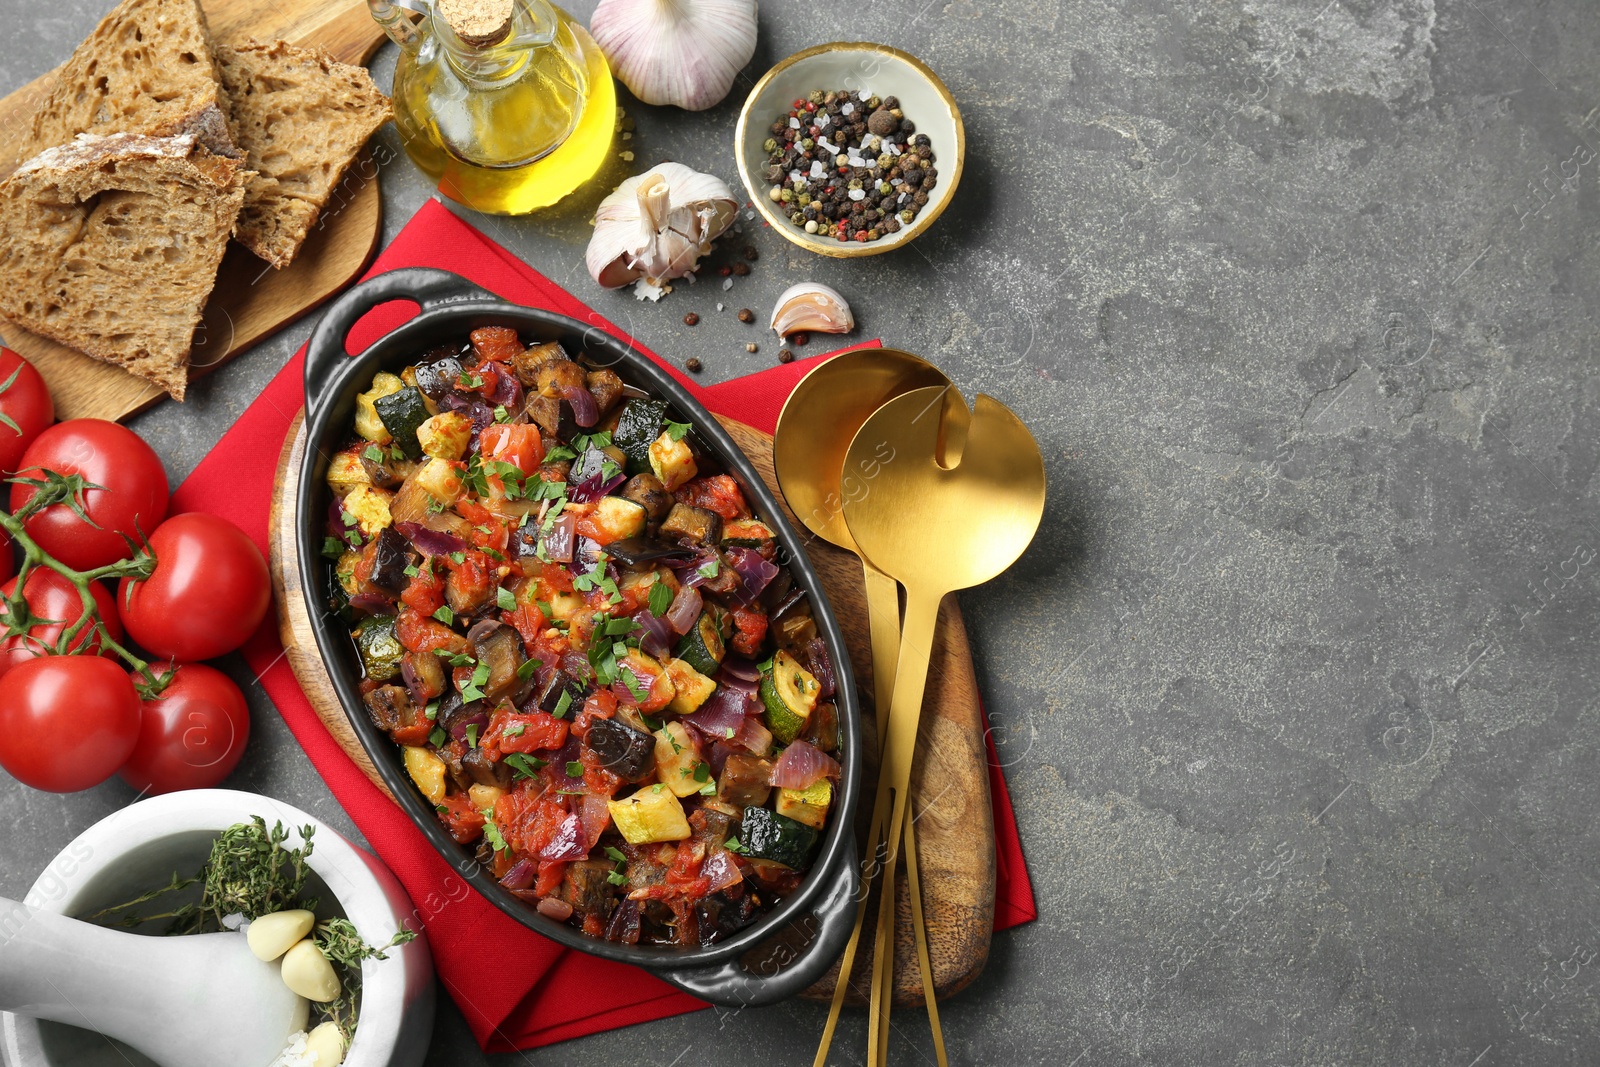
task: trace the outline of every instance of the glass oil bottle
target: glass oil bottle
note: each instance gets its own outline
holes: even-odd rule
[[[519,216],[554,204],[592,178],[608,157],[616,124],[616,91],[604,57],[583,26],[545,0],[399,0],[424,16],[415,24],[399,5],[389,0],[367,0],[373,17],[401,48],[394,75],[393,98],[394,119],[407,153],[448,197],[476,211]]]

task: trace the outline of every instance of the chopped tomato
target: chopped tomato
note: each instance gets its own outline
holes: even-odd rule
[[[640,711],[649,714],[664,708],[675,697],[675,687],[664,666],[653,658],[635,649],[629,649],[623,662],[619,664],[619,672],[625,670],[634,677],[631,685],[626,677],[621,678],[620,686],[630,700],[636,702]],[[634,690],[644,691],[642,698]]]
[[[494,812],[495,822],[503,838],[516,851],[528,856],[536,856],[552,839],[569,814],[564,806],[525,786],[508,792],[497,801]]]
[[[586,791],[593,795],[609,797],[614,795],[623,783],[622,778],[600,764],[601,757],[586,748],[580,757],[584,767],[583,779]]]
[[[487,360],[476,365],[467,374],[475,384],[471,387],[486,399],[509,387],[501,379],[512,379],[514,384],[514,374],[503,363]]]
[[[400,611],[397,627],[397,635],[403,647],[411,651],[421,653],[431,653],[438,649],[443,649],[453,654],[466,652],[466,638],[409,606]]]
[[[746,657],[755,658],[759,655],[768,630],[769,619],[766,613],[757,605],[735,607],[731,613],[735,629],[731,642],[735,650]]]
[[[750,513],[748,506],[737,483],[727,473],[691,479],[674,492],[675,502],[709,510],[729,521],[748,517]]]
[[[574,592],[573,573],[556,563],[543,563],[539,575],[543,582],[547,583],[551,589],[564,592]]]
[[[450,559],[450,573],[446,581],[446,600],[457,614],[468,614],[487,603],[493,596],[493,590],[497,583],[491,572],[494,566],[482,552],[469,551],[463,554],[461,562]]]
[[[389,731],[392,740],[396,743],[405,746],[421,746],[428,743],[433,728],[432,724],[425,720],[409,726],[403,726]]]
[[[466,844],[475,841],[482,835],[485,819],[482,813],[473,809],[470,800],[465,794],[453,793],[445,796],[439,814],[440,820],[458,843]]]
[[[605,718],[612,718],[615,714],[617,703],[616,697],[610,692],[606,690],[597,690],[588,697],[583,706],[582,713],[592,717]]]
[[[508,425],[495,423],[485,428],[481,433],[482,453],[485,460],[496,460],[513,464],[526,476],[532,475],[539,470],[546,452],[538,426],[531,424]]]
[[[546,897],[553,895],[561,886],[569,861],[553,860],[555,861],[541,861],[538,870],[538,876],[534,886],[534,892],[537,896]]]
[[[508,704],[502,704],[492,714],[488,729],[479,742],[479,746],[491,760],[498,760],[507,752],[529,753],[546,749],[558,749],[566,742],[570,728],[569,723],[542,711],[524,714],[516,711]]]
[[[502,362],[508,361],[524,351],[515,329],[507,327],[481,327],[470,331],[469,338],[473,348],[481,359]]]
[[[418,574],[409,582],[401,597],[403,603],[424,615],[431,615],[444,604],[445,585],[436,573],[431,559],[418,569]]]

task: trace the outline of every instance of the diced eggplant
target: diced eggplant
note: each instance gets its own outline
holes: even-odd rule
[[[614,895],[614,889],[609,880],[614,865],[606,860],[591,859],[572,862],[566,867],[560,892],[560,897],[580,915],[604,914]]]
[[[467,637],[475,659],[489,669],[488,677],[481,687],[485,700],[492,705],[509,696],[518,686],[517,670],[521,667],[524,658],[521,639],[513,629],[495,620],[485,620],[474,624]]]
[[[582,705],[586,692],[585,687],[563,671],[557,670],[549,674],[546,681],[539,686],[529,704],[524,706],[526,710],[534,707],[553,714],[560,703],[563,692],[569,695],[569,708],[576,708]],[[567,711],[563,716],[570,716],[573,712]]]
[[[452,691],[441,699],[436,715],[435,724],[453,735],[458,726],[464,728],[466,724],[475,721],[487,721],[488,706],[481,701],[464,702],[458,692]]]
[[[386,732],[395,730],[411,723],[415,718],[414,706],[406,690],[398,685],[382,685],[364,695],[363,699],[374,725]]]
[[[601,765],[625,781],[640,782],[653,777],[655,764],[655,739],[651,734],[634,729],[615,719],[594,719],[583,745],[594,753]]]
[[[563,421],[563,408],[566,402],[531,394],[524,406],[531,420],[536,424],[547,439],[557,437]]]
[[[414,462],[407,458],[396,458],[387,446],[367,446],[359,454],[360,463],[368,479],[369,484],[386,489],[397,489],[415,467]]]
[[[672,496],[653,473],[644,473],[633,476],[623,487],[621,493],[623,498],[638,504],[645,509],[650,522],[661,522],[669,512],[673,503]]]
[[[551,359],[540,365],[537,372],[536,385],[539,395],[549,398],[559,399],[567,389],[586,389],[586,375],[581,365],[569,359]]]
[[[375,541],[372,571],[369,580],[372,585],[396,595],[402,593],[410,580],[405,571],[413,562],[410,546],[405,538],[390,526],[382,529]]]
[[[695,552],[680,545],[672,544],[651,537],[639,536],[615,541],[606,546],[607,553],[616,561],[627,567],[632,567],[659,561],[686,561],[694,558]]]
[[[727,756],[718,785],[718,796],[726,803],[736,808],[758,807],[766,802],[771,790],[771,776],[773,765],[770,761],[741,753],[735,753]]]
[[[438,403],[455,387],[464,368],[456,356],[448,355],[431,362],[417,364],[415,371],[418,388],[429,398]]]
[[[753,894],[745,893],[734,899],[730,899],[720,894],[714,894],[696,902],[696,923],[700,945],[712,944],[751,924],[759,915],[758,904]]]
[[[377,414],[392,436],[393,442],[413,461],[423,455],[417,436],[417,428],[431,416],[421,392],[413,387],[407,387],[376,399],[373,404]]]
[[[398,677],[400,672],[400,662],[404,652],[396,633],[396,618],[387,615],[369,617],[363,621],[354,634],[365,676],[373,681],[388,682]]]
[[[823,752],[835,752],[839,746],[839,723],[836,704],[830,703],[820,704],[808,718],[800,736]]]
[[[567,360],[567,355],[557,342],[546,342],[531,346],[512,357],[512,367],[522,385],[527,388],[533,388],[537,383],[539,370],[544,364],[556,360]]]
[[[597,475],[605,478],[621,473],[614,461],[604,451],[591,447],[574,461],[568,473],[568,482],[577,485]]]
[[[620,376],[610,369],[600,369],[587,372],[586,387],[594,398],[598,412],[603,416],[621,399],[625,386]]]
[[[512,784],[513,774],[511,767],[500,762],[491,760],[483,750],[478,748],[469,748],[462,757],[462,767],[478,785],[507,789]]]
[[[686,539],[712,546],[716,545],[720,539],[722,523],[721,516],[708,510],[680,503],[675,503],[660,527],[661,536],[670,540]]]

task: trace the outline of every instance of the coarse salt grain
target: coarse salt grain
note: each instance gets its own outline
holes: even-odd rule
[[[891,186],[895,186],[897,187],[903,184],[903,179],[899,178],[894,178],[890,180]]]
[[[861,156],[857,155],[852,152],[847,157],[847,161],[850,166],[856,168],[862,168],[866,166],[866,162]]]
[[[820,114],[816,123],[819,129],[825,128],[831,123],[831,115],[824,110]]]
[[[791,129],[800,129],[801,125],[797,117],[790,116],[789,125]]]
[[[836,156],[841,149],[830,141],[825,139],[817,142],[818,146],[826,151],[831,155]]]
[[[860,201],[864,199],[866,195],[865,191],[861,189],[853,189],[848,191],[848,197],[853,201]]]
[[[850,102],[846,102],[841,107],[841,113],[845,115],[850,115],[854,113],[855,107],[854,103]]]
[[[826,172],[826,168],[820,160],[813,160],[809,172],[809,178],[821,178]]]
[[[731,277],[723,279],[722,288],[725,291],[730,290],[733,286],[733,281]]]
[[[307,1051],[309,1034],[302,1029],[290,1036],[284,1048],[269,1067],[315,1067],[316,1061]]]
[[[801,182],[804,176],[800,170],[796,169],[789,172],[789,176],[791,183],[797,183]]]
[[[725,304],[718,302],[716,305],[716,309],[719,313],[725,310]]]

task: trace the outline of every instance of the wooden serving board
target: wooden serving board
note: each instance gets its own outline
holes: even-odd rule
[[[376,165],[366,154],[351,167],[295,261],[284,270],[275,270],[237,244],[230,244],[195,339],[190,378],[200,377],[340,290],[364,268],[376,248],[381,228],[381,205]],[[384,37],[360,0],[202,0],[213,41],[282,40],[320,48],[346,63],[365,64]],[[3,341],[37,366],[50,386],[58,418],[93,417],[117,420],[147,408],[167,396],[163,390],[127,372],[10,325],[3,326]],[[55,84],[53,70],[0,99],[0,179],[13,170],[18,150],[34,110]]]
[[[995,892],[995,850],[982,717],[974,669],[961,616],[953,600],[945,601],[935,643],[912,783],[930,956],[940,999],[962,989],[984,969],[991,941]],[[322,610],[319,591],[303,589],[295,562],[297,537],[294,505],[306,440],[301,416],[297,416],[280,456],[270,521],[270,562],[277,598],[280,634],[290,667],[320,718],[344,750],[379,788],[389,793],[349,723],[316,646],[309,612]],[[870,643],[861,567],[855,556],[813,538],[806,551],[818,569],[849,646],[862,700],[869,761],[858,830],[862,834],[872,805],[873,756]],[[923,996],[912,934],[908,891],[903,877],[897,882],[896,1004],[921,1006]],[[771,436],[724,418],[722,422],[776,493]],[[866,1004],[876,905],[872,906],[864,932],[862,956],[853,973],[850,1003]],[[838,966],[804,995],[816,999],[832,998]]]

